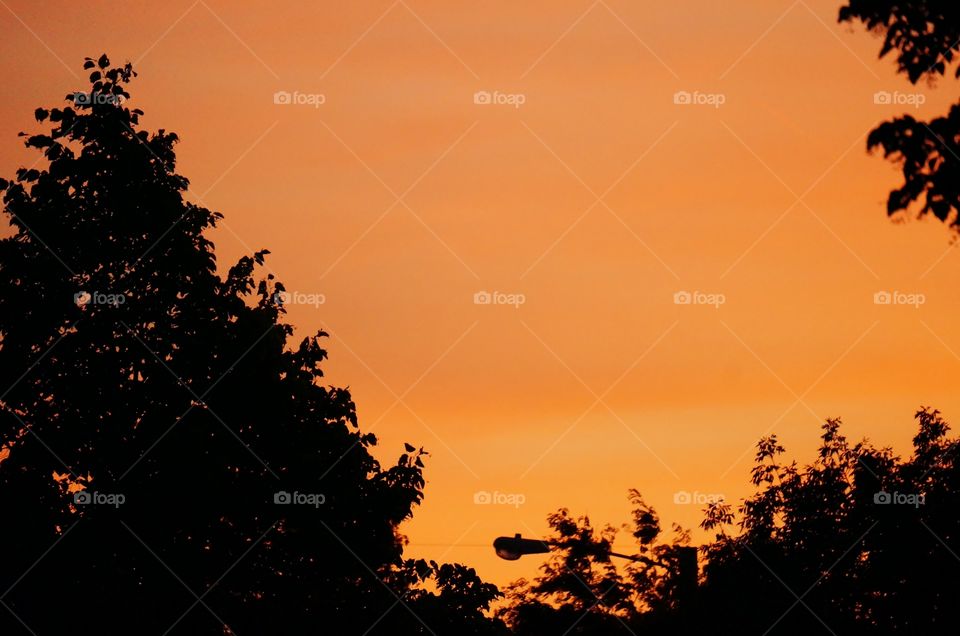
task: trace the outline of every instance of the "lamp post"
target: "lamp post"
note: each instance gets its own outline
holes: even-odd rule
[[[678,563],[676,572],[678,583],[678,605],[684,614],[689,608],[697,590],[698,570],[697,547],[678,547]],[[546,553],[552,549],[561,545],[556,542],[523,538],[519,533],[512,537],[501,536],[494,540],[493,545],[497,555],[501,558],[512,561],[517,560],[524,555]],[[641,562],[651,566],[657,566],[669,568],[668,564],[640,555],[630,555],[609,551],[603,551],[604,555],[622,558],[635,562]]]

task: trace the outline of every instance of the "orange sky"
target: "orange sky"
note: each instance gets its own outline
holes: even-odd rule
[[[534,574],[537,561],[499,562],[488,545],[497,534],[546,532],[545,515],[563,505],[600,523],[627,521],[626,488],[640,488],[665,522],[697,527],[700,506],[674,504],[677,490],[743,497],[755,440],[773,430],[798,459],[811,459],[822,418],[843,415],[848,434],[907,451],[916,407],[931,404],[960,422],[954,379],[960,369],[956,282],[960,259],[939,222],[892,224],[883,211],[887,191],[901,183],[895,166],[865,153],[864,135],[883,119],[907,110],[925,118],[943,113],[957,92],[953,80],[914,88],[876,58],[880,40],[834,23],[840,0],[640,3],[615,0],[488,2],[456,7],[434,0],[333,3],[188,1],[93,3],[8,1],[0,9],[0,52],[8,67],[0,110],[0,175],[35,161],[14,135],[35,128],[31,112],[83,87],[82,58],[107,52],[114,62],[133,61],[140,74],[131,91],[147,126],[179,133],[179,169],[192,180],[192,197],[227,215],[214,237],[222,266],[263,246],[274,252],[267,264],[301,300],[324,296],[323,305],[293,305],[289,316],[301,335],[323,328],[330,331],[328,379],[353,390],[363,427],[381,436],[385,461],[398,457],[406,440],[431,450],[426,501],[408,527],[412,555],[467,562],[496,584]],[[874,104],[875,91],[922,92],[922,107]],[[925,295],[920,307],[873,304],[880,289]],[[721,307],[673,304],[678,290],[724,295]],[[478,291],[524,295],[521,307],[473,304]],[[521,506],[474,504],[478,490],[524,495]],[[325,96],[323,105],[273,103],[276,90]],[[475,91],[522,95],[522,105],[473,103]],[[723,105],[673,103],[676,91],[719,95]]]

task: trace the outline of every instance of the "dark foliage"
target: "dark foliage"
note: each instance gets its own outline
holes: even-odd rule
[[[268,251],[244,257],[222,277],[217,272],[213,245],[204,235],[222,216],[187,200],[189,183],[176,172],[175,133],[140,129],[141,110],[129,108],[127,86],[135,75],[131,65],[115,66],[104,56],[86,61],[90,92],[68,94],[65,107],[35,110],[44,132],[24,137],[45,167],[20,169],[13,182],[0,182],[13,236],[0,242],[0,443],[0,508],[3,512],[0,633],[195,634],[301,634],[333,627],[336,633],[493,633],[498,625],[480,614],[499,593],[467,567],[403,560],[403,538],[397,529],[423,497],[423,451],[410,446],[393,466],[383,466],[370,454],[377,438],[360,430],[348,390],[322,386],[323,332],[290,348],[278,280],[254,278]]]
[[[805,466],[780,461],[784,449],[774,436],[759,441],[752,481],[757,490],[736,508],[722,500],[708,505],[700,527],[717,533],[714,540],[700,547],[701,573],[698,588],[689,599],[678,596],[678,549],[690,539],[683,531],[669,544],[658,544],[651,528],[659,528],[656,515],[632,492],[636,520],[645,518],[651,540],[638,542],[638,556],[650,559],[621,569],[611,566],[612,527],[597,535],[585,518],[575,520],[564,510],[549,518],[560,550],[542,567],[543,575],[531,583],[521,581],[508,592],[509,605],[500,612],[518,634],[673,634],[714,633],[750,636],[882,636],[917,634],[944,636],[960,633],[960,514],[960,441],[947,436],[948,428],[938,411],[923,408],[916,415],[918,425],[911,458],[903,460],[866,442],[851,445],[841,433],[839,419],[825,422],[816,460]]]
[[[887,205],[888,214],[893,215],[907,210],[913,202],[923,201],[916,214],[920,217],[931,214],[955,230],[960,230],[960,103],[952,106],[947,115],[924,123],[906,115],[880,125],[868,136],[868,149],[882,148],[885,156],[901,164],[904,177],[904,185],[890,193]],[[923,77],[931,81],[946,74],[951,65],[955,64],[960,46],[960,4],[954,0],[851,0],[839,10],[840,22],[861,22],[870,30],[883,36],[880,58],[896,51],[898,73],[904,73],[914,85]],[[960,78],[960,64],[953,73]]]

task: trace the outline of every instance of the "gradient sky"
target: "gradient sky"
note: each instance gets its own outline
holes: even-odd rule
[[[793,458],[811,460],[823,418],[843,416],[847,435],[908,452],[916,408],[930,404],[959,419],[958,255],[945,228],[933,221],[894,224],[885,216],[886,193],[901,182],[896,166],[865,152],[865,134],[880,121],[907,110],[925,118],[943,113],[957,92],[953,80],[914,87],[876,56],[881,41],[835,20],[840,0],[642,3],[619,0],[488,2],[457,6],[438,1],[316,2],[44,2],[5,0],[0,8],[0,52],[7,68],[0,112],[0,175],[37,160],[14,135],[37,129],[31,112],[85,86],[82,58],[106,52],[114,62],[133,61],[140,75],[130,89],[147,127],[178,132],[179,171],[192,179],[191,197],[227,215],[213,237],[222,269],[255,249],[270,248],[269,269],[302,299],[323,294],[323,305],[291,305],[289,315],[301,337],[322,328],[330,332],[328,380],[352,388],[362,427],[381,436],[380,458],[393,462],[406,440],[429,449],[427,500],[407,526],[411,555],[467,562],[495,584],[534,574],[538,561],[499,562],[488,545],[498,534],[543,534],[546,514],[564,505],[600,524],[628,521],[627,488],[637,487],[665,523],[697,528],[701,506],[674,504],[676,492],[722,493],[733,503],[746,494],[753,446],[760,436],[776,431]],[[884,290],[925,295],[920,307],[874,304],[873,293]],[[721,307],[674,304],[678,290],[724,295]],[[877,90],[923,95],[923,106],[874,104]],[[474,504],[478,490],[523,495],[521,506]],[[524,295],[520,307],[474,304],[479,291]],[[273,103],[276,90],[325,96],[323,105]],[[523,105],[473,103],[475,91],[523,95]],[[723,105],[673,103],[677,90],[723,96]]]

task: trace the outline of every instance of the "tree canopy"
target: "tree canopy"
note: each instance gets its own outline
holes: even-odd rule
[[[4,563],[0,576],[2,633],[164,633],[315,633],[325,625],[340,633],[489,633],[499,625],[481,614],[500,593],[467,566],[403,559],[405,539],[397,529],[423,499],[425,451],[408,444],[394,464],[384,466],[370,454],[378,439],[360,429],[349,390],[322,385],[323,332],[291,346],[292,327],[284,322],[283,285],[271,275],[258,275],[268,250],[243,257],[220,276],[213,246],[206,234],[222,216],[189,199],[189,180],[176,172],[176,133],[143,130],[128,87],[136,74],[131,64],[112,66],[106,55],[85,61],[90,90],[66,95],[64,105],[34,112],[43,131],[24,136],[26,145],[40,154],[34,166],[19,169],[13,181],[0,181],[12,236],[0,241],[0,507],[3,511]]]
[[[754,636],[866,635],[925,634],[933,636],[956,634],[960,624],[960,586],[955,585],[960,566],[960,481],[959,440],[948,436],[949,428],[937,410],[924,408],[915,413],[918,424],[911,457],[903,461],[888,448],[876,448],[865,440],[852,445],[842,433],[840,420],[828,420],[822,427],[821,443],[812,463],[783,462],[785,450],[774,435],[759,441],[750,480],[755,490],[737,505],[722,500],[707,504],[701,528],[716,535],[698,548],[703,568],[693,596],[682,597],[680,551],[690,543],[690,533],[676,526],[669,542],[661,538],[659,517],[634,490],[630,492],[634,521],[624,527],[632,536],[638,562],[616,567],[609,556],[618,529],[608,525],[598,531],[586,517],[574,518],[566,509],[549,516],[555,550],[533,581],[520,581],[507,591],[507,604],[499,612],[517,634],[640,634],[715,633]]]

